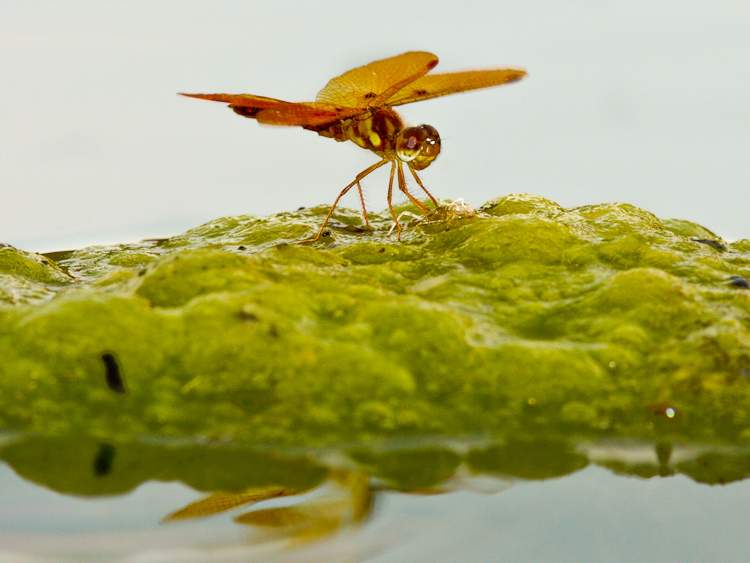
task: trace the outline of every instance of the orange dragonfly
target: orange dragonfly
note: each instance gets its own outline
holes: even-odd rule
[[[392,107],[450,94],[500,85],[522,79],[526,74],[525,70],[504,68],[428,74],[438,64],[438,58],[429,52],[408,52],[403,54],[371,63],[349,71],[331,80],[318,94],[315,102],[293,103],[267,97],[245,94],[181,94],[191,97],[227,103],[238,114],[264,124],[301,127],[337,141],[352,141],[361,147],[372,151],[382,159],[361,172],[336,198],[316,236],[302,242],[314,242],[320,239],[339,201],[355,184],[358,188],[366,226],[370,227],[360,182],[368,175],[387,163],[391,163],[387,202],[400,237],[402,228],[392,206],[393,181],[396,174],[399,189],[426,215],[430,209],[408,192],[402,162],[406,163],[417,183],[437,208],[439,204],[423,185],[416,172],[430,165],[440,152],[440,138],[436,129],[428,125],[407,127]]]

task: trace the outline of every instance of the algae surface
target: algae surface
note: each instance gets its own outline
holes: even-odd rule
[[[750,266],[750,240],[726,244],[701,226],[685,221],[663,220],[627,204],[606,204],[567,209],[537,196],[510,195],[487,202],[476,217],[411,225],[399,240],[387,235],[388,217],[373,217],[374,233],[355,229],[357,212],[339,211],[329,237],[314,245],[294,245],[314,230],[326,208],[316,208],[269,217],[238,216],[217,220],[170,239],[37,256],[4,246],[0,251],[0,425],[7,430],[61,435],[76,434],[105,439],[151,436],[261,444],[316,445],[365,442],[401,436],[451,435],[617,437],[727,443],[750,441]]]

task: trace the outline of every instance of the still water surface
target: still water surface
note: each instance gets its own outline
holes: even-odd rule
[[[250,480],[257,491],[275,481],[304,483],[288,495],[231,507],[237,492],[225,494],[219,508],[204,483],[221,483],[223,478],[204,474],[175,481],[166,469],[124,491],[114,492],[122,482],[116,465],[121,461],[126,472],[137,473],[141,469],[123,454],[119,460],[108,447],[85,463],[91,474],[69,466],[69,478],[44,477],[67,471],[64,463],[54,470],[33,464],[35,441],[24,450],[0,449],[0,455],[11,462],[0,462],[0,561],[4,563],[91,562],[321,562],[491,562],[581,561],[747,562],[750,543],[750,483],[740,478],[724,485],[700,483],[680,469],[700,457],[696,448],[673,448],[670,461],[658,456],[653,445],[639,444],[576,447],[575,459],[586,459],[582,468],[563,463],[565,475],[539,468],[509,470],[532,478],[500,474],[498,458],[478,469],[492,448],[482,450],[485,457],[465,452],[451,465],[450,456],[438,448],[419,454],[428,474],[437,465],[447,466],[422,479],[395,469],[394,460],[410,457],[409,453],[385,459],[356,455],[357,463],[339,453],[317,453],[315,467],[296,454],[285,465],[273,451],[251,458],[275,474],[267,479],[256,472]],[[733,455],[733,474],[746,457]],[[179,511],[193,511],[193,519],[175,516]],[[54,458],[42,462],[55,465]]]

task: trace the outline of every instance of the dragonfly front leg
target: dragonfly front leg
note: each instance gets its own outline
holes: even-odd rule
[[[432,201],[436,208],[439,207],[439,203],[424,186],[421,181],[417,174],[412,162],[407,163],[410,170],[416,181],[420,187]]]
[[[411,195],[408,191],[406,184],[405,178],[401,161],[397,159],[399,188],[410,200],[417,207],[426,215],[428,214],[429,210],[424,204]],[[436,205],[438,203],[435,201]],[[420,184],[421,187],[421,181]]]

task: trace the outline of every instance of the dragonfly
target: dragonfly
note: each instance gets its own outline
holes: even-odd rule
[[[301,127],[340,142],[349,141],[376,154],[380,160],[359,173],[338,195],[315,236],[300,242],[316,242],[322,237],[334,211],[340,200],[352,187],[357,186],[367,229],[371,229],[361,184],[364,178],[386,164],[391,163],[387,202],[400,238],[402,229],[392,205],[393,185],[396,177],[399,189],[426,217],[431,210],[408,191],[403,166],[404,162],[418,185],[437,209],[440,204],[425,187],[417,172],[425,169],[437,158],[441,149],[440,137],[436,129],[429,125],[408,126],[393,107],[451,94],[511,83],[526,76],[526,71],[519,68],[495,68],[437,73],[429,73],[438,63],[438,57],[429,52],[413,51],[370,63],[346,72],[330,81],[317,95],[314,102],[289,102],[267,97],[248,94],[180,94],[189,97],[227,103],[235,113],[268,125]]]

